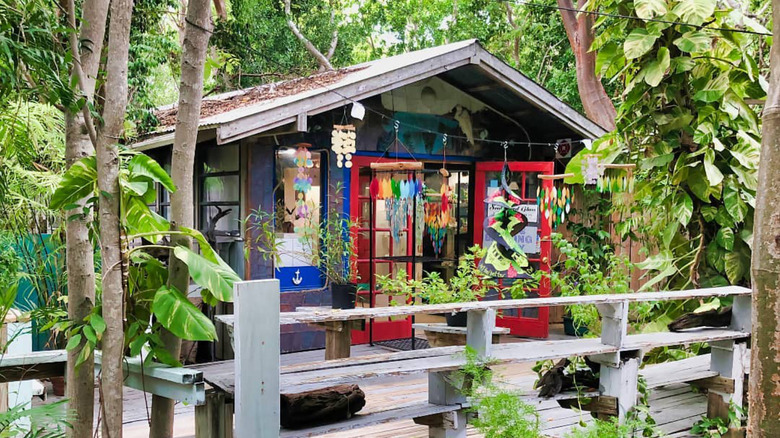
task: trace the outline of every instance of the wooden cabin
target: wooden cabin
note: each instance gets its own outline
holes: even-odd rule
[[[319,269],[303,258],[288,254],[309,250],[300,246],[300,231],[320,220],[323,209],[319,208],[338,185],[341,206],[360,227],[358,235],[359,306],[387,306],[392,298],[376,290],[375,275],[404,270],[414,277],[432,271],[452,276],[455,261],[473,243],[483,244],[484,198],[498,187],[500,171],[506,159],[512,171],[512,186],[527,205],[529,224],[517,238],[533,263],[542,269],[549,261],[550,244],[542,239],[552,231],[537,206],[538,175],[561,172],[568,158],[590,140],[605,134],[605,130],[484,49],[476,40],[469,40],[412,52],[301,78],[210,96],[204,99],[198,139],[195,182],[197,227],[208,234],[225,260],[245,279],[279,278],[281,285],[281,311],[330,305],[330,295]],[[424,184],[436,193],[444,182],[438,170],[445,166],[449,173],[453,219],[437,249],[426,230],[419,234],[409,227],[396,230],[386,219],[384,202],[372,200],[368,187],[375,176],[371,162],[422,162]],[[278,264],[266,259],[254,248],[257,235],[246,229],[241,222],[258,209],[275,218],[274,226],[285,250]],[[175,106],[158,109],[159,128],[133,145],[164,163],[169,163],[176,113]],[[547,308],[508,310],[498,323],[515,335],[544,338],[549,334]],[[374,320],[352,333],[352,344],[411,339],[412,317],[398,319]],[[306,324],[284,326],[281,341],[283,353],[323,347],[326,332]],[[356,153],[341,162],[332,150],[333,126],[354,125]],[[303,168],[303,176],[312,180],[306,191],[297,190],[295,180],[299,173],[296,158],[302,149],[311,155],[311,164]],[[170,198],[161,193],[155,208],[167,216]],[[296,205],[300,194],[309,209],[302,215]],[[218,347],[217,357],[230,358],[229,346]],[[546,297],[551,292],[542,288],[533,294]],[[230,305],[217,310],[230,313]]]

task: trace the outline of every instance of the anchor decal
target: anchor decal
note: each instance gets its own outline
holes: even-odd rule
[[[292,278],[292,283],[297,286],[301,284],[303,279],[300,275],[300,271],[298,268],[295,272],[295,277]]]

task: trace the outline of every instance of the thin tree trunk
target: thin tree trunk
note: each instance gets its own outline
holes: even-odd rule
[[[579,92],[585,112],[589,118],[607,130],[615,130],[616,111],[613,103],[607,94],[595,69],[597,52],[589,50],[594,39],[593,16],[589,14],[578,14],[571,9],[575,9],[572,0],[556,0],[561,10],[562,20],[575,57],[577,83]],[[582,9],[587,1],[580,0],[577,9]]]
[[[91,216],[80,219],[69,220],[66,224],[66,260],[68,296],[68,318],[72,321],[81,321],[92,312],[95,300],[95,280],[93,247],[89,237],[88,225],[92,220]],[[103,42],[109,4],[108,0],[85,0],[82,5],[82,23],[78,38],[82,41],[81,50],[71,47],[74,52],[74,62],[80,62],[80,69],[72,68],[72,76],[82,74],[76,81],[83,85],[82,92],[88,101],[92,100]],[[66,374],[66,397],[69,401],[68,406],[75,416],[68,431],[68,436],[74,438],[91,438],[93,434],[94,410],[94,359],[92,353],[81,365],[76,373],[75,364],[86,339],[79,348],[68,351]],[[95,147],[88,134],[83,113],[72,113],[66,110],[66,141],[65,154],[66,162],[69,167],[82,158],[94,154]],[[67,7],[72,31],[77,32],[75,4],[70,0]],[[80,208],[85,205],[84,199],[78,202]]]
[[[99,130],[97,151],[101,253],[102,279],[102,314],[107,326],[102,341],[101,394],[102,400],[103,436],[107,438],[118,438],[122,437],[123,399],[123,381],[122,362],[124,351],[124,294],[122,277],[120,223],[120,203],[118,142],[123,129],[128,96],[128,58],[130,27],[133,5],[133,0],[111,0],[106,65],[105,101],[103,112],[103,125]]]
[[[507,16],[508,23],[509,23],[513,30],[514,35],[512,37],[513,42],[512,51],[512,57],[515,63],[514,67],[517,68],[520,64],[519,52],[520,48],[520,39],[517,33],[519,28],[517,24],[514,19],[513,5],[506,1],[504,4]]]
[[[194,216],[193,212],[194,200],[193,184],[194,176],[194,163],[203,90],[204,68],[212,25],[210,4],[210,0],[189,0],[183,42],[178,108],[171,164],[171,175],[177,190],[171,194],[171,219],[175,227],[183,226],[194,227]],[[174,404],[172,400],[154,395],[152,401],[152,412],[150,438],[170,438],[173,432]],[[189,288],[189,274],[187,266],[171,255],[168,284],[186,294]],[[168,351],[175,358],[180,357],[181,339],[164,330],[162,337]],[[172,245],[190,247],[190,238],[181,236],[172,236]]]
[[[752,332],[751,365],[749,380],[749,398],[748,437],[768,438],[780,436],[780,318],[780,221],[780,212],[776,207],[780,202],[780,180],[777,176],[780,171],[780,45],[774,43],[770,50],[770,83],[767,99],[764,106],[762,124],[762,146],[759,170],[754,227],[754,245],[752,259],[752,309],[753,321]],[[773,33],[780,34],[780,0],[773,0]]]

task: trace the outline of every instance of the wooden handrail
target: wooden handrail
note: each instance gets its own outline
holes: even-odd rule
[[[340,321],[408,315],[421,314],[452,313],[464,311],[493,309],[497,310],[542,307],[556,307],[572,305],[603,304],[612,304],[626,302],[664,301],[726,296],[750,295],[751,289],[738,286],[728,286],[724,287],[708,288],[680,291],[646,292],[623,294],[564,297],[551,297],[484,301],[427,305],[414,305],[368,308],[359,308],[343,310],[325,310],[301,312],[284,312],[280,314],[280,324],[311,323],[330,321]],[[223,322],[230,324],[230,318],[223,318]]]

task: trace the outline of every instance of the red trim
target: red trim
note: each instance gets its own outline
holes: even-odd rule
[[[497,326],[509,328],[511,334],[521,336],[547,338],[549,333],[549,307],[540,307],[538,311],[538,318],[508,316],[498,317],[496,322]],[[482,201],[486,190],[486,172],[500,172],[503,167],[503,162],[478,162],[476,166],[475,194],[474,235],[474,244],[482,244],[485,205]],[[514,172],[552,174],[554,170],[554,162],[510,162],[509,169]],[[541,219],[540,268],[548,273],[550,268],[549,264],[551,247],[550,237],[551,229],[547,222]],[[544,278],[540,284],[538,292],[540,296],[550,296],[549,278]],[[536,198],[525,198],[525,186],[526,178],[524,173],[522,180],[521,195],[523,200],[536,202]],[[552,186],[552,180],[542,180],[542,187],[549,190]]]
[[[353,156],[352,161],[353,165],[349,172],[350,182],[350,216],[353,221],[360,223],[361,207],[364,202],[375,202],[370,200],[370,196],[362,195],[360,190],[365,190],[365,185],[361,185],[360,176],[360,169],[369,167],[372,162],[403,162],[411,160],[384,159],[379,157]],[[411,316],[400,320],[396,319],[388,321],[373,321],[373,341],[379,341],[406,338],[410,337],[412,332]],[[352,344],[364,344],[369,342],[369,326],[367,325],[365,330],[352,330]],[[376,291],[375,276],[368,281],[371,291],[362,291],[358,295],[370,297],[372,304],[376,305],[376,295],[381,292]],[[376,216],[375,214],[373,232],[369,238],[373,240],[373,247],[376,252],[376,233],[390,232],[390,228],[376,228]],[[374,274],[378,264],[390,264],[391,271],[395,262],[380,259],[382,257],[374,257]],[[367,247],[365,254],[369,254],[369,258],[362,257],[356,261],[363,264],[369,263],[370,257]],[[411,239],[407,239],[407,254],[411,254]],[[406,271],[411,273],[411,263],[406,263]],[[358,232],[367,232],[369,227],[361,227]],[[388,255],[393,256],[393,245],[391,243]],[[407,236],[412,232],[410,223]],[[358,245],[363,240],[359,236]]]

